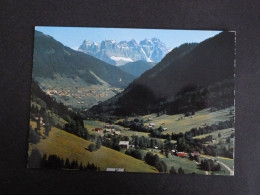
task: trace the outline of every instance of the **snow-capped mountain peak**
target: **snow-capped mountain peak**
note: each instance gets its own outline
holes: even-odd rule
[[[159,62],[169,51],[165,44],[157,38],[148,39],[146,38],[138,43],[135,39],[128,41],[123,40],[118,43],[114,40],[105,40],[100,43],[96,43],[88,40],[84,40],[82,44],[78,50],[82,52],[86,53],[106,62],[116,66],[125,64],[129,62],[133,62],[141,60],[149,62]]]

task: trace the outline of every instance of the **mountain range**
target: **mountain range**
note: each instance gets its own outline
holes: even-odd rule
[[[92,111],[99,113],[107,112],[125,115],[138,114],[145,114],[160,111],[160,109],[166,109],[170,113],[177,113],[191,109],[198,110],[213,105],[223,106],[234,103],[234,33],[230,32],[223,32],[198,44],[184,44],[168,53],[163,60],[151,69],[147,71],[134,81],[121,93],[97,106],[92,107]]]
[[[80,51],[95,57],[108,63],[116,66],[123,65],[130,62],[140,61],[140,60],[148,62],[159,62],[169,51],[165,44],[157,38],[153,38],[151,39],[145,39],[139,42],[133,39],[129,41],[122,41],[118,43],[114,40],[105,40],[100,43],[92,42],[93,41],[84,40],[82,44],[79,46],[78,51]]]

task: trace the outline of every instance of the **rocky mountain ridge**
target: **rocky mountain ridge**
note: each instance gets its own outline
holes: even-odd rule
[[[166,45],[157,38],[153,38],[151,39],[145,39],[139,42],[133,39],[129,41],[121,41],[117,43],[115,40],[105,40],[100,43],[92,42],[93,41],[84,40],[82,44],[79,46],[78,51],[85,53],[104,61],[110,64],[118,66],[123,65],[130,62],[140,61],[140,60],[148,62],[159,62],[169,51]]]

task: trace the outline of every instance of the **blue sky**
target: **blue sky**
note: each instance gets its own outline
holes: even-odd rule
[[[203,30],[205,31],[197,30],[183,30],[149,29],[113,28],[96,28],[88,27],[90,28],[82,27],[50,27],[36,26],[35,29],[53,37],[55,39],[65,45],[74,49],[80,46],[85,39],[96,42],[100,42],[104,40],[115,40],[119,42],[123,40],[128,41],[134,39],[138,42],[146,38],[149,39],[154,37],[158,38],[165,43],[167,47],[171,48],[175,48],[184,43],[198,42],[198,43],[217,34],[222,31],[215,31]]]

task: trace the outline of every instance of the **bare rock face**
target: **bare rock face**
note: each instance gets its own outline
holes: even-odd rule
[[[129,41],[122,41],[118,43],[113,40],[106,40],[99,43],[92,42],[85,39],[82,44],[77,50],[93,56],[110,64],[117,66],[123,65],[130,62],[140,61],[140,60],[148,62],[160,62],[163,57],[169,52],[169,50],[164,43],[157,38],[152,38],[151,40],[145,39],[139,43],[138,43],[133,39]]]

